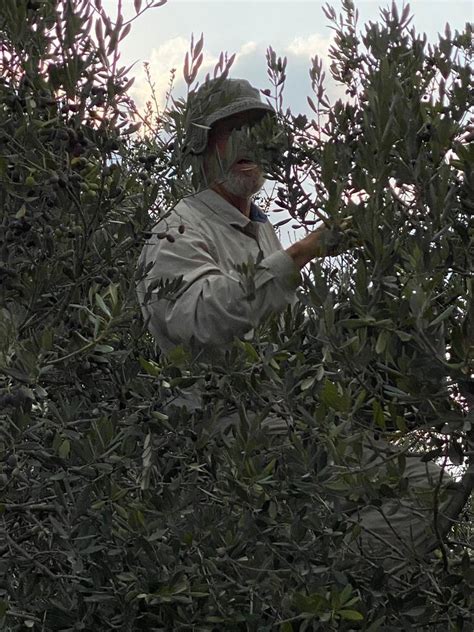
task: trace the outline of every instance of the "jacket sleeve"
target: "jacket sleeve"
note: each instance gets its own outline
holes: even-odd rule
[[[138,282],[137,291],[143,313],[152,334],[159,331],[175,344],[183,344],[194,348],[213,347],[231,342],[234,337],[240,337],[255,326],[271,313],[280,311],[293,301],[296,288],[300,281],[300,274],[291,257],[282,249],[262,259],[255,267],[251,283],[253,291],[249,292],[249,286],[245,277],[236,270],[229,272],[221,267],[211,245],[197,228],[187,227],[183,235],[169,227],[174,240],[171,244],[167,239],[158,239],[154,236],[144,247],[140,260],[146,271],[144,278]],[[182,281],[178,289],[169,298],[158,297],[159,288],[152,289],[158,282],[177,281],[182,275]]]

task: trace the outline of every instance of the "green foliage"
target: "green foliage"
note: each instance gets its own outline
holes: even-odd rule
[[[472,100],[470,32],[446,34],[433,46],[409,28],[409,10],[383,10],[380,22],[358,33],[354,6],[346,0],[341,18],[329,6],[325,13],[337,29],[331,73],[347,87],[349,102],[327,103],[321,62],[315,58],[310,73],[315,93],[315,120],[282,112],[286,62],[269,49],[268,64],[280,121],[292,149],[276,167],[277,205],[296,222],[310,227],[319,216],[335,226],[351,215],[358,245],[335,264],[315,262],[305,277],[299,306],[262,325],[252,340],[239,341],[219,366],[193,365],[180,347],[167,359],[159,357],[143,324],[135,297],[136,260],[156,214],[164,214],[192,184],[178,154],[187,116],[184,101],[164,112],[160,124],[145,116],[143,137],[136,134],[139,117],[127,95],[129,70],[119,67],[118,45],[130,28],[120,15],[112,22],[98,2],[58,0],[4,0],[1,13],[0,152],[1,207],[0,410],[0,622],[5,630],[275,630],[469,630],[473,574],[467,546],[471,525],[438,522],[438,536],[431,558],[409,558],[402,577],[388,571],[367,556],[341,556],[344,542],[358,534],[343,505],[361,506],[403,493],[404,456],[395,459],[385,479],[374,482],[366,473],[337,466],[357,464],[368,432],[395,438],[407,451],[414,446],[429,458],[449,459],[467,469],[472,453],[472,355],[472,236],[467,228],[473,200],[473,154],[467,117]],[[194,412],[171,402],[195,386],[204,393],[203,406]],[[187,84],[194,82],[203,44],[198,42],[187,59]],[[467,473],[456,506],[453,521],[461,516],[472,482]],[[283,420],[284,432],[268,431],[272,413]],[[222,427],[222,412],[234,409],[231,427]],[[135,3],[136,13],[160,3]],[[223,56],[215,74],[228,72]]]

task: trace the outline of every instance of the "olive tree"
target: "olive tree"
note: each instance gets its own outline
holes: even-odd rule
[[[1,16],[0,169],[2,209],[0,339],[0,514],[0,621],[6,630],[283,630],[468,630],[472,587],[467,502],[472,486],[472,356],[472,237],[468,225],[472,208],[471,31],[446,33],[433,45],[411,27],[409,8],[382,9],[380,20],[359,30],[356,7],[344,0],[340,17],[329,5],[324,12],[335,30],[331,75],[346,88],[347,98],[331,103],[326,98],[321,60],[314,58],[310,72],[314,93],[309,99],[312,118],[284,109],[286,61],[268,49],[269,88],[262,91],[276,106],[282,137],[269,177],[275,181],[274,195],[262,202],[281,211],[283,220],[309,229],[322,220],[338,235],[341,224],[352,217],[350,249],[336,260],[318,259],[304,274],[298,305],[262,324],[251,339],[236,342],[220,363],[210,366],[191,361],[184,348],[160,357],[142,319],[135,294],[137,257],[156,220],[199,183],[181,151],[185,128],[193,120],[188,102],[171,96],[159,117],[138,112],[128,94],[132,73],[120,65],[119,44],[131,27],[120,12],[109,17],[98,0],[4,0]],[[357,536],[358,528],[340,502],[376,506],[407,493],[404,455],[415,451],[442,469],[458,466],[447,513],[440,514],[434,489],[433,540],[423,554],[407,558],[402,575],[388,570],[365,553],[341,557],[343,545]],[[361,453],[367,435],[386,437],[400,449],[389,473],[375,482],[364,471],[336,469]],[[197,84],[203,39],[193,43],[184,68],[190,90]],[[197,384],[204,394],[201,408],[192,411],[172,403],[182,390]],[[239,411],[239,423],[225,434],[218,425],[222,409],[231,404]],[[284,434],[268,434],[264,421],[275,412],[287,424]],[[213,74],[226,77],[234,58],[222,55]],[[134,1],[136,16],[162,3]],[[259,141],[263,147],[272,142],[263,128]]]

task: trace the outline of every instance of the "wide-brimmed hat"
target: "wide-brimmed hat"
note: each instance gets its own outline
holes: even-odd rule
[[[258,111],[275,115],[275,110],[271,105],[262,102],[259,91],[246,80],[225,78],[221,77],[207,81],[195,91],[190,93],[187,104],[188,118],[186,124],[185,153],[200,154],[204,152],[207,145],[209,129],[218,121],[239,113],[249,111]]]

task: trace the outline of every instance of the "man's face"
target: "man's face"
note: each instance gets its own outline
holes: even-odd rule
[[[222,188],[233,195],[243,198],[249,198],[261,189],[265,181],[262,168],[255,161],[255,155],[250,144],[245,142],[248,138],[247,131],[256,123],[262,119],[262,114],[259,110],[243,112],[217,122],[213,125],[209,133],[208,144],[205,156],[205,172],[211,185],[218,181]]]

